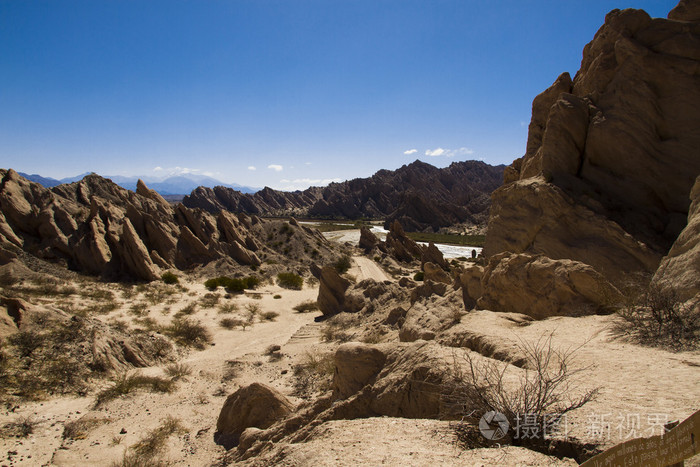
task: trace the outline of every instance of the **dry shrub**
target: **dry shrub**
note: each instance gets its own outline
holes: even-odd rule
[[[320,310],[316,301],[309,300],[301,303],[302,304],[296,305],[293,309],[296,311],[300,313],[305,313]]]
[[[196,311],[197,305],[195,302],[191,302],[177,312],[176,312],[175,316],[179,317],[180,316],[191,315],[195,313]]]
[[[167,439],[172,435],[186,432],[180,420],[171,416],[167,416],[160,425],[149,433],[132,447],[133,451],[143,456],[151,457],[163,451],[165,447]]]
[[[535,343],[520,342],[518,346],[527,359],[529,369],[522,372],[517,383],[507,384],[506,372],[514,367],[505,362],[484,358],[475,359],[467,352],[463,361],[455,360],[451,377],[443,386],[442,397],[449,418],[461,419],[463,423],[457,425],[457,436],[464,445],[475,447],[486,438],[475,439],[473,427],[478,424],[481,417],[488,412],[495,411],[505,415],[512,427],[516,427],[520,417],[528,416],[532,425],[536,426],[540,433],[555,434],[565,414],[581,407],[595,398],[600,388],[580,390],[579,386],[581,374],[590,367],[577,368],[572,365],[575,352],[580,348],[560,350],[552,346],[552,335],[540,337]],[[514,444],[529,443],[533,445],[545,442],[543,438],[531,439],[520,439],[511,436],[508,440]]]
[[[332,353],[318,353],[306,352],[301,362],[293,366],[294,382],[294,389],[293,394],[298,397],[306,399],[311,399],[316,393],[328,391],[331,387],[333,375],[335,371],[334,357]]]
[[[274,311],[268,311],[262,313],[261,316],[262,319],[268,321],[275,321],[278,316],[279,318],[279,313]]]
[[[179,419],[169,416],[164,419],[160,426],[151,431],[144,437],[126,451],[120,461],[112,464],[111,467],[164,467],[170,464],[159,457],[165,449],[168,438],[174,434],[181,434],[186,432]]]
[[[165,328],[165,332],[175,340],[179,345],[187,347],[193,347],[199,349],[203,349],[212,342],[212,338],[207,328],[198,321],[193,320],[189,318],[176,318],[172,320],[171,325]]]
[[[232,313],[236,311],[238,311],[238,305],[235,303],[223,303],[218,306],[218,313],[223,314],[227,314]]]
[[[172,380],[160,377],[148,376],[142,374],[138,372],[132,373],[124,373],[116,377],[112,386],[98,393],[96,398],[95,407],[99,406],[104,403],[125,395],[130,394],[140,389],[145,389],[151,392],[157,392],[166,393],[174,390],[175,385]]]
[[[38,422],[33,420],[29,417],[20,417],[12,422],[7,423],[0,428],[0,438],[7,438],[12,437],[21,438],[25,438],[32,434]]]
[[[235,318],[227,317],[228,318],[224,318],[219,321],[219,325],[225,329],[231,330],[238,326],[242,326],[246,323],[241,319],[239,318]]]
[[[172,363],[174,364],[167,365],[164,369],[165,374],[171,378],[171,380],[176,381],[180,379],[185,379],[192,374],[192,367],[184,363]]]
[[[353,339],[353,334],[346,329],[350,328],[359,324],[359,316],[347,314],[348,313],[341,313],[326,320],[322,328],[322,340],[329,342],[333,341],[342,342],[347,342]]]
[[[200,306],[203,308],[212,308],[217,305],[221,297],[218,293],[207,292],[203,297],[200,302]]]
[[[673,289],[660,287],[653,284],[634,297],[618,311],[618,319],[613,326],[613,331],[619,336],[640,344],[664,348],[678,351],[696,349],[700,347],[700,306],[684,303]]]
[[[62,438],[64,439],[77,440],[86,438],[90,431],[100,425],[108,422],[109,420],[105,418],[85,417],[73,421],[65,423]]]

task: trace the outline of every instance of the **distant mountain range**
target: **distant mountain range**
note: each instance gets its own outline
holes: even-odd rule
[[[152,189],[162,195],[185,195],[190,193],[199,186],[209,187],[222,186],[228,188],[234,189],[243,193],[255,193],[258,189],[237,184],[226,184],[211,177],[193,174],[187,174],[163,178],[144,176],[102,176],[111,180],[116,184],[128,190],[136,191],[136,186],[138,179],[142,180]],[[60,180],[35,174],[28,174],[19,172],[19,175],[31,181],[38,183],[47,188],[51,188],[62,184],[71,183],[82,180],[90,172],[71,177],[64,178]]]
[[[266,187],[254,194],[244,194],[232,189],[199,187],[181,201],[186,207],[199,208],[214,213],[224,210],[267,216],[293,216],[338,219],[357,219],[361,218],[384,219],[387,226],[394,220],[399,220],[407,231],[439,230],[440,228],[462,223],[478,226],[485,225],[488,218],[491,193],[502,184],[504,165],[494,166],[478,161],[455,162],[443,169],[417,160],[394,171],[381,170],[368,178],[360,178],[338,183],[332,183],[325,187],[311,187],[303,191],[285,192]]]

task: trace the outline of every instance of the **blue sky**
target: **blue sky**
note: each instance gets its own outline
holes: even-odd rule
[[[653,0],[530,1],[498,0],[260,0],[118,1],[0,0],[0,167],[59,178],[89,171],[112,175],[160,175],[182,172],[207,173],[225,182],[288,189],[370,175],[381,168],[395,169],[418,158],[441,167],[457,160],[480,159],[492,164],[509,163],[524,153],[532,99],[564,71],[577,72],[583,47],[592,38],[611,8],[644,8],[651,16],[664,17],[677,1]]]

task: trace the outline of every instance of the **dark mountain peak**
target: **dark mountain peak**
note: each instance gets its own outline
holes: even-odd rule
[[[399,218],[407,230],[437,229],[460,223],[482,225],[486,221],[490,204],[490,193],[502,183],[504,166],[494,167],[479,161],[453,162],[449,167],[440,169],[419,159],[394,171],[382,170],[367,178],[358,178],[322,187],[311,187],[303,191],[285,192],[266,187],[254,194],[244,194],[232,189],[196,190],[182,200],[187,207],[199,207],[212,212],[223,210],[270,216],[307,216],[323,218],[343,218],[350,219],[365,218],[384,219],[388,222]]]

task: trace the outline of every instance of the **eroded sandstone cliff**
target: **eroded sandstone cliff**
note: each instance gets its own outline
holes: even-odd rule
[[[534,99],[526,153],[505,170],[504,186],[494,192],[485,250],[487,257],[503,252],[542,254],[554,259],[571,259],[591,265],[613,282],[619,282],[629,272],[653,273],[685,225],[690,202],[689,194],[700,169],[700,27],[697,2],[684,1],[670,13],[668,19],[652,18],[642,10],[613,10],[606,16],[605,23],[584,50],[580,69],[573,80],[564,72],[552,86]]]

